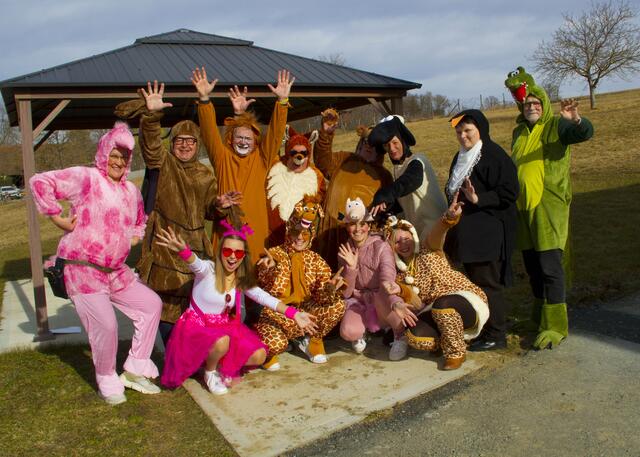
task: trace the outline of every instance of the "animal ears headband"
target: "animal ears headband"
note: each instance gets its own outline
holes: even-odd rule
[[[219,224],[226,229],[223,233],[222,237],[224,238],[230,236],[237,236],[246,241],[248,236],[252,235],[254,232],[248,224],[244,223],[240,230],[238,230],[224,219]]]
[[[388,241],[391,237],[392,233],[397,229],[405,230],[411,233],[414,243],[414,253],[417,254],[420,249],[420,241],[416,230],[414,226],[409,221],[402,219],[398,219],[395,215],[390,215],[387,220],[384,229],[385,236]]]

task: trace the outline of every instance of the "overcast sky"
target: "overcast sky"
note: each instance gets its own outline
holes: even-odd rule
[[[132,44],[137,38],[166,32],[181,28],[254,41],[254,45],[307,57],[340,54],[348,66],[421,83],[420,92],[429,91],[470,102],[481,94],[501,97],[508,92],[502,87],[506,74],[520,65],[532,70],[531,55],[541,41],[550,39],[553,32],[562,25],[562,12],[577,13],[589,5],[583,0],[521,2],[445,0],[355,2],[327,0],[308,2],[285,2],[278,0],[241,2],[141,0],[102,0],[13,1],[2,0],[0,11],[0,80],[10,78]],[[640,87],[640,74],[629,80],[611,79],[603,81],[599,90],[603,92]],[[578,81],[561,87],[561,96],[588,94],[586,83]],[[253,4],[250,8],[241,9],[240,4]]]

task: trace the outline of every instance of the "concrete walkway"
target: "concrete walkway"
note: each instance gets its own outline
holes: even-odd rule
[[[80,332],[56,334],[55,340],[35,343],[33,339],[37,331],[32,282],[30,279],[6,282],[2,310],[2,319],[0,323],[0,353],[18,348],[36,348],[53,344],[88,343],[87,336],[70,300],[54,297],[47,282],[45,286],[49,319],[49,326],[52,332],[59,330],[71,330]],[[119,339],[124,340],[131,340],[133,333],[133,326],[130,320],[116,309],[119,331]],[[159,337],[156,340],[156,349],[161,351],[165,350]]]
[[[383,346],[380,338],[373,338],[363,355],[356,355],[349,345],[337,339],[327,341],[326,346],[330,361],[323,365],[314,365],[297,349],[280,357],[282,368],[278,373],[255,370],[231,388],[228,394],[221,396],[211,395],[197,378],[185,381],[186,389],[240,456],[274,456],[310,443],[364,420],[370,415],[389,408],[437,388],[476,370],[491,358],[483,354],[470,354],[462,369],[447,372],[437,369],[442,359],[410,350],[411,357],[399,362],[388,362],[388,348]],[[3,319],[0,323],[0,352],[18,348],[35,348],[48,344],[88,342],[85,333],[58,335],[55,340],[41,343],[32,342],[36,329],[31,280],[6,282],[3,304]],[[51,330],[81,325],[70,301],[54,297],[47,286],[47,298]],[[120,329],[120,339],[130,339],[133,331],[130,321],[116,310]],[[155,346],[162,351],[162,344],[158,336]]]

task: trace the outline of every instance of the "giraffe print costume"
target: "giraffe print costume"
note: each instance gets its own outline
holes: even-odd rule
[[[297,252],[293,247],[289,235],[295,231],[307,231],[309,236],[309,247],[319,225],[322,212],[319,202],[306,199],[297,204],[291,217],[287,223],[287,236],[284,244],[268,249],[276,265],[270,268],[260,263],[257,268],[258,282],[262,288],[285,303],[316,316],[317,333],[311,337],[310,353],[324,353],[322,340],[341,319],[345,311],[345,304],[340,293],[336,291],[330,281],[332,272],[325,260],[318,254],[308,248]],[[289,340],[304,336],[303,332],[293,321],[267,309],[263,309],[255,329],[268,347],[270,359],[285,351]],[[301,275],[297,276],[294,264],[302,265]]]

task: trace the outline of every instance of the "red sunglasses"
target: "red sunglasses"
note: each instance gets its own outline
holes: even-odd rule
[[[223,247],[221,250],[222,255],[225,257],[229,257],[233,254],[234,254],[236,259],[240,260],[241,259],[245,256],[246,252],[242,249],[237,249],[235,250],[227,247]]]

